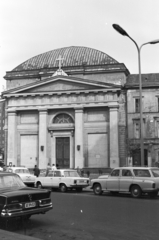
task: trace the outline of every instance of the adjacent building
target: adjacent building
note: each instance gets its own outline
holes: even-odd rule
[[[4,157],[3,154],[4,156],[4,152],[5,138],[4,133],[5,117],[5,103],[4,99],[0,99],[0,159],[1,161]]]
[[[127,137],[126,130],[126,97],[125,84],[129,72],[124,64],[117,61],[105,53],[91,48],[72,46],[53,50],[34,57],[26,61],[5,75],[7,90],[1,94],[6,101],[6,108],[5,129],[6,137],[5,160],[7,164],[10,162],[15,165],[24,165],[29,168],[33,168],[35,164],[42,168],[46,168],[47,164],[57,164],[62,168],[82,168],[89,169],[96,168],[105,169],[103,168],[122,166],[127,164],[126,155],[127,155],[126,148]]]
[[[159,159],[159,74],[142,74],[142,100],[143,120],[144,132],[143,130],[144,146],[144,166],[153,166],[158,165]],[[127,137],[129,162],[127,163],[130,165],[141,165],[140,150],[140,109],[139,86],[139,79],[137,74],[132,74],[128,76],[126,85],[125,86],[127,93],[127,125],[128,133]]]

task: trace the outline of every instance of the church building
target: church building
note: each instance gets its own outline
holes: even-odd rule
[[[1,93],[6,102],[5,131],[5,160],[6,164],[12,163],[13,165],[20,166],[22,165],[32,169],[36,164],[41,169],[46,168],[47,164],[58,164],[60,168],[80,168],[87,169],[98,168],[96,169],[112,168],[126,165],[126,113],[125,92],[124,87],[129,71],[123,63],[120,63],[105,53],[88,47],[72,46],[49,51],[31,58],[13,69],[12,71],[7,71],[5,77],[7,90]]]

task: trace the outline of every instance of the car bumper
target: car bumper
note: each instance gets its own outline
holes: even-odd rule
[[[1,212],[1,217],[5,218],[9,218],[18,217],[29,215],[39,214],[43,214],[52,209],[53,209],[52,203],[50,203],[46,205],[45,206],[32,209],[28,209],[24,211],[24,210],[14,212],[2,213]]]

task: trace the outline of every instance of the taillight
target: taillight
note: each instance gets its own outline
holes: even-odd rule
[[[77,180],[74,180],[74,184],[77,184]]]
[[[156,184],[154,182],[152,185],[152,188],[156,188]]]

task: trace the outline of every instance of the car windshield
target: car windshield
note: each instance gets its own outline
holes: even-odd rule
[[[21,173],[21,174],[25,173],[26,175],[26,173],[30,174],[29,170],[27,169],[17,169],[16,168],[15,173]]]
[[[64,176],[67,177],[80,177],[78,173],[75,171],[64,171]]]
[[[9,176],[0,176],[0,189],[14,187],[24,187],[25,185],[20,178],[21,177],[14,175],[16,176],[11,175]]]
[[[151,170],[154,177],[159,177],[159,169],[153,169]]]

